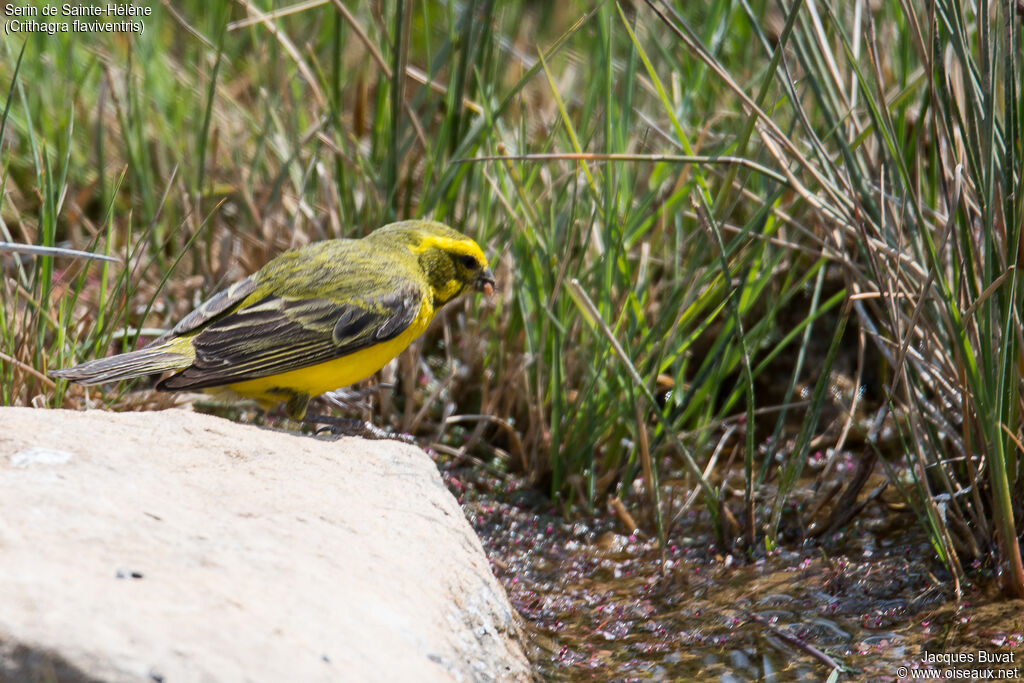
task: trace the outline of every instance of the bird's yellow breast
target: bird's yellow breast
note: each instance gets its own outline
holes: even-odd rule
[[[292,394],[303,394],[314,396],[359,382],[371,376],[408,347],[410,343],[426,330],[435,313],[431,299],[426,297],[416,317],[405,331],[394,338],[326,362],[261,378],[230,384],[226,388],[239,395],[269,403],[276,403]]]

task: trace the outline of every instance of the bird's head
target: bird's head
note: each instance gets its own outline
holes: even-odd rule
[[[416,257],[423,272],[430,284],[435,304],[438,307],[461,295],[469,286],[492,297],[495,280],[482,250],[473,239],[439,222],[422,220],[413,220],[393,224],[380,229],[373,234],[386,231],[395,233],[398,238],[403,240]]]

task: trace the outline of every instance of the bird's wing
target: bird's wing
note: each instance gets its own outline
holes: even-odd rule
[[[170,338],[183,335],[194,330],[239,304],[257,289],[257,281],[250,276],[234,284],[207,300],[177,323],[174,328],[152,343],[152,345],[156,345]]]
[[[270,295],[215,320],[190,339],[197,355],[190,367],[160,383],[159,388],[175,390],[216,386],[269,376],[329,361],[396,337],[410,325],[419,313],[424,301],[423,290],[414,284],[408,283],[389,294],[372,298],[357,298],[341,302],[323,298],[286,298]]]

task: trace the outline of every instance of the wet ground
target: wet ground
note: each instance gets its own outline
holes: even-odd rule
[[[868,510],[844,531],[822,541],[748,557],[720,551],[701,512],[692,511],[678,523],[663,552],[654,539],[622,533],[618,519],[610,513],[567,522],[540,497],[504,475],[490,475],[440,459],[439,467],[483,542],[493,568],[525,622],[530,657],[543,680],[824,681],[836,670],[835,680],[866,681],[929,680],[1024,680],[1024,602],[1004,602],[974,586],[965,586],[959,603],[949,575],[943,568],[913,516],[884,509]],[[977,573],[979,585],[991,585],[984,572]]]

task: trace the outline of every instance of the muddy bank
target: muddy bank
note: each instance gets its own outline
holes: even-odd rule
[[[956,668],[963,673],[981,664],[1011,677],[1016,666],[1024,678],[1024,601],[1004,602],[974,586],[965,586],[963,600],[957,603],[952,582],[911,514],[894,514],[881,506],[866,511],[853,525],[821,542],[777,550],[752,559],[719,551],[707,520],[697,511],[687,515],[662,553],[653,539],[623,533],[612,513],[566,522],[539,496],[507,476],[454,467],[441,461],[443,477],[461,502],[514,606],[528,621],[528,653],[538,673],[552,680],[825,680],[834,668],[840,668],[839,680],[896,681],[906,669]],[[944,667],[942,660],[957,659],[962,661]]]

